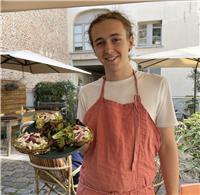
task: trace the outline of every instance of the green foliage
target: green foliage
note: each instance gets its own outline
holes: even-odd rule
[[[198,70],[197,69],[196,78],[196,83],[197,91],[200,92],[200,71]],[[188,78],[192,79],[194,82],[195,74],[194,70],[192,70],[190,74],[189,73]]]
[[[36,101],[47,102],[57,102],[62,101],[66,99],[67,95],[71,94],[75,89],[75,86],[69,81],[61,81],[59,82],[41,82],[36,85],[34,90],[34,94]]]
[[[196,112],[198,113],[193,114],[190,118],[186,119],[182,122],[181,121],[176,129],[176,136],[178,140],[178,145],[179,149],[190,156],[191,158],[187,160],[190,160],[191,168],[195,170],[198,175],[200,176],[200,167],[199,169],[200,161],[200,112]]]
[[[194,97],[190,96],[185,96],[191,98],[189,99],[185,102],[186,104],[186,106],[184,110],[190,113],[191,114],[195,113],[194,112],[194,106],[196,106],[196,110],[197,110],[199,103],[198,99],[195,100],[195,105],[194,102]]]
[[[74,84],[72,82],[68,81],[61,81],[57,82],[41,82],[36,85],[34,89],[34,96],[37,103],[37,101],[44,102],[61,102],[65,101],[68,103],[66,104],[67,110],[67,118],[70,120],[74,120],[75,116],[76,109],[77,105],[77,97],[76,88]]]

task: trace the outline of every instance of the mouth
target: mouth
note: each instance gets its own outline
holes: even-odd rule
[[[116,60],[119,56],[111,56],[109,57],[105,57],[104,59],[109,62],[112,62]]]

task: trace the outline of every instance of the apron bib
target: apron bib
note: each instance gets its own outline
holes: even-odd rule
[[[134,103],[122,104],[104,98],[105,77],[104,77],[100,96],[96,103],[87,111],[83,121],[89,128],[93,130],[94,136],[94,140],[90,145],[84,156],[84,161],[81,169],[80,180],[77,191],[77,195],[102,195],[106,194],[125,195],[134,195],[155,194],[152,185],[153,180],[156,172],[155,161],[155,157],[157,154],[160,147],[160,138],[159,131],[146,110],[142,105],[138,90],[137,80],[134,72],[135,85],[136,89],[136,94],[133,98]]]

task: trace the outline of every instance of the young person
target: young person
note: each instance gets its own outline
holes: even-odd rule
[[[167,195],[178,195],[178,186],[179,178],[177,149],[174,135],[173,128],[177,123],[168,84],[165,78],[158,76],[134,70],[130,65],[129,56],[129,51],[132,49],[134,40],[130,21],[120,13],[113,11],[100,15],[92,21],[88,31],[91,44],[96,55],[99,60],[104,66],[105,72],[105,76],[94,82],[83,86],[80,91],[78,110],[77,117],[91,129],[93,130],[94,138],[92,143],[84,146],[85,150],[84,158],[77,193],[77,195],[101,195],[105,194],[130,195],[136,195],[155,194],[152,185],[153,180],[156,173],[155,160],[155,156],[159,154]]]

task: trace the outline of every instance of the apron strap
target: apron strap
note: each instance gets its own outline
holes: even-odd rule
[[[136,75],[134,70],[133,73],[133,74],[135,82],[136,93],[137,97],[138,95],[139,97],[138,86]]]
[[[103,83],[101,87],[100,99],[103,98],[104,94],[104,88],[106,79],[104,75],[102,78],[103,78]]]
[[[141,132],[139,132],[140,130],[141,115],[139,114],[141,114],[139,105],[141,102],[141,100],[139,94],[138,88],[138,84],[135,72],[133,70],[133,73],[135,81],[136,95],[134,97],[134,104],[137,111],[137,127],[135,135],[135,142],[134,153],[132,161],[131,168],[132,171],[136,171],[136,178],[138,174],[137,166],[138,164],[139,152],[140,135]]]
[[[133,74],[135,82],[136,95],[134,95],[134,103],[136,107],[136,109],[138,109],[138,105],[141,101],[141,99],[139,95],[138,84],[135,72],[133,70]]]

